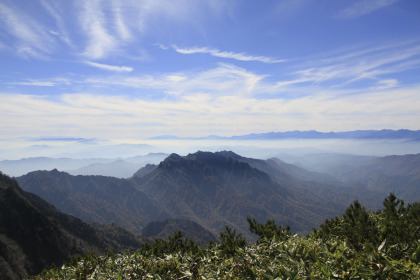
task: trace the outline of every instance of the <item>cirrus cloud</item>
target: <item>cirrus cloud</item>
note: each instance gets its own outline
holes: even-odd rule
[[[360,0],[356,2],[354,2],[348,7],[340,11],[339,12],[336,16],[337,18],[346,19],[350,19],[355,18],[369,14],[398,2],[399,0],[370,0],[368,1]]]
[[[176,52],[183,54],[209,54],[213,56],[223,58],[227,58],[242,61],[254,61],[266,63],[279,63],[284,62],[287,60],[273,58],[264,56],[256,56],[248,55],[244,53],[238,53],[226,51],[222,51],[214,48],[204,47],[181,48],[173,44],[172,47]]]
[[[85,63],[90,66],[105,70],[111,71],[122,72],[129,72],[133,71],[133,69],[132,67],[124,66],[119,66],[103,64],[89,61],[86,61]]]

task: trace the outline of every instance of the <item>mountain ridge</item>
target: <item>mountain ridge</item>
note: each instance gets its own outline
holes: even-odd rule
[[[31,157],[14,160],[0,160],[0,170],[4,173],[13,176],[22,176],[32,171],[41,170],[48,170],[57,169],[61,171],[65,171],[73,175],[105,175],[108,173],[120,178],[128,178],[137,170],[141,167],[147,164],[157,164],[169,155],[162,153],[150,153],[143,156],[134,156],[123,158],[120,157],[116,158],[91,158],[77,159],[65,157],[61,157],[57,158],[53,157]]]
[[[344,211],[345,206],[358,199],[370,209],[376,210],[382,206],[380,198],[384,196],[380,190],[365,188],[364,184],[354,183],[347,185],[331,175],[312,172],[276,159],[264,160],[244,157],[230,151],[210,152],[200,151],[183,156],[172,153],[157,165],[150,165],[138,170],[129,180],[103,176],[74,176],[57,170],[32,172],[17,178],[25,190],[33,191],[66,213],[73,214],[81,218],[104,224],[114,223],[139,234],[150,222],[168,219],[186,219],[198,224],[216,236],[227,225],[242,232],[248,232],[247,215],[261,221],[272,219],[283,225],[291,225],[294,231],[306,232],[317,226],[326,218],[330,218]],[[352,158],[354,163],[363,163],[376,157]],[[395,159],[405,162],[405,158],[398,156]]]
[[[301,131],[297,130],[293,131],[277,132],[255,133],[232,136],[222,136],[212,135],[204,137],[182,137],[171,135],[162,135],[149,138],[151,140],[175,139],[180,140],[180,139],[203,140],[207,139],[210,140],[268,140],[291,139],[365,139],[407,139],[415,141],[420,141],[420,130],[416,130],[400,129],[396,130],[388,129],[384,129],[380,130],[361,130],[337,132],[321,132],[314,130]]]
[[[138,181],[144,192],[149,194],[151,198],[160,201],[169,207],[166,212],[180,211],[179,209],[188,209],[187,213],[195,213],[195,209],[207,209],[208,214],[229,218],[220,222],[218,228],[234,224],[245,233],[247,228],[246,216],[253,216],[261,220],[272,218],[284,224],[289,224],[298,231],[305,230],[303,224],[317,221],[322,222],[324,215],[334,215],[336,207],[331,205],[322,209],[314,203],[307,200],[305,203],[300,202],[299,196],[285,187],[271,180],[270,176],[260,170],[252,167],[247,163],[238,161],[239,155],[229,152],[213,153],[200,151],[183,157],[173,154],[160,163],[156,169],[140,178],[132,178]],[[195,194],[198,205],[188,205],[191,193]],[[313,214],[317,211],[322,211],[321,215]],[[194,214],[192,220],[197,219]],[[183,182],[181,185],[174,182]]]
[[[291,226],[298,231],[307,231],[329,217],[339,212],[340,208],[332,203],[322,203],[307,196],[302,200],[299,194],[272,180],[268,174],[239,160],[240,156],[232,152],[211,153],[207,152],[198,152],[184,156],[171,154],[157,166],[151,166],[139,177],[134,176],[129,180],[102,176],[75,176],[56,170],[31,172],[16,179],[25,190],[34,192],[55,205],[63,212],[75,215],[80,218],[103,224],[114,223],[139,234],[144,227],[151,221],[166,219],[187,219],[195,222],[216,235],[227,225],[239,229],[243,232],[248,232],[246,216],[252,216],[262,221],[269,218]]]

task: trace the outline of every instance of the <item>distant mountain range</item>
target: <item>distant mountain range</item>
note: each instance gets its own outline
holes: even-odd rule
[[[404,199],[407,202],[415,202],[420,200],[420,154],[414,155],[390,156],[369,159],[367,158],[363,161],[356,164],[349,162],[337,165],[326,172],[344,183],[354,185],[361,185],[365,189],[379,192],[383,194],[393,192],[400,198]]]
[[[409,140],[420,141],[420,130],[409,130],[405,129],[395,130],[384,129],[382,130],[361,130],[341,132],[319,132],[314,130],[306,131],[296,131],[278,132],[256,133],[238,136],[229,136],[229,137],[213,135],[205,137],[200,137],[196,138],[192,137],[179,137],[171,135],[165,135],[149,138],[153,140],[164,139],[194,139],[199,140],[203,139],[216,140],[267,140],[290,139],[405,139]]]
[[[312,170],[324,176],[328,176],[338,182],[356,190],[359,195],[359,199],[369,206],[369,202],[362,200],[367,196],[361,194],[365,191],[370,191],[377,192],[379,196],[385,196],[392,192],[407,202],[413,203],[420,200],[420,154],[397,155],[381,157],[349,155],[347,154],[325,153],[314,153],[299,156],[288,154],[279,155],[279,158],[292,164],[291,166]],[[303,173],[299,173],[299,178],[305,178]],[[337,185],[337,183],[332,184]]]
[[[62,211],[88,221],[103,224],[114,223],[138,234],[142,234],[145,227],[151,222],[169,219],[179,219],[193,221],[215,236],[227,225],[239,230],[250,238],[246,217],[251,216],[261,221],[272,219],[283,225],[291,225],[294,231],[306,232],[319,225],[325,218],[334,216],[342,212],[354,199],[358,199],[369,208],[376,209],[380,207],[383,199],[391,191],[398,192],[403,189],[402,194],[413,194],[411,198],[420,199],[417,195],[416,170],[407,171],[404,188],[394,188],[399,176],[392,179],[394,183],[384,188],[367,187],[354,173],[352,177],[355,181],[346,181],[338,175],[345,172],[328,174],[309,171],[297,166],[276,159],[264,160],[243,157],[232,152],[197,152],[183,157],[173,153],[157,165],[148,165],[136,172],[132,178],[124,179],[102,176],[75,176],[55,170],[31,172],[23,176],[16,178],[23,189],[35,193],[53,204]],[[414,163],[413,168],[419,165]]]
[[[110,158],[91,158],[83,159],[61,158],[37,157],[18,159],[20,160],[6,160],[0,161],[0,169],[2,172],[11,176],[20,176],[36,170],[49,170],[56,169],[67,172],[73,175],[98,175],[111,176],[119,178],[129,178],[140,168],[147,164],[154,164],[158,163],[168,156],[168,154],[160,153],[151,153],[146,155],[133,157],[112,159]]]
[[[102,163],[98,162],[85,166],[76,169],[64,170],[72,175],[97,175],[110,176],[120,178],[127,178],[131,177],[137,171],[144,166],[148,164],[156,164],[160,162],[166,158],[169,154],[159,153],[151,153],[144,156],[139,156],[116,160]]]

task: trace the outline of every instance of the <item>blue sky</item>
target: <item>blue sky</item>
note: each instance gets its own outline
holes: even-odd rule
[[[261,132],[299,130],[340,131],[364,129],[420,129],[420,0],[342,0],[213,1],[173,0],[169,1],[115,0],[104,1],[1,0],[0,8],[0,137],[4,139],[47,136],[139,139],[160,135],[196,136],[219,135],[227,136]]]

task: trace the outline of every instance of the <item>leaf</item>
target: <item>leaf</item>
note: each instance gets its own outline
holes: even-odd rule
[[[381,251],[385,245],[386,241],[386,238],[380,245],[378,248],[378,251]]]

